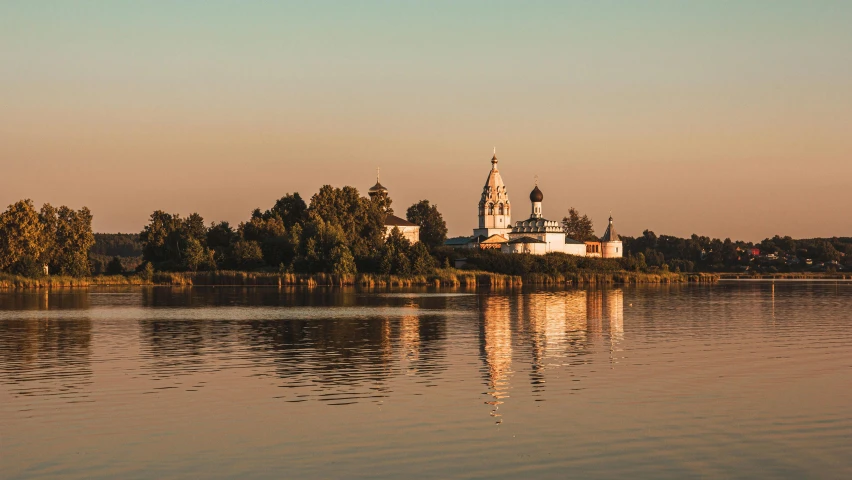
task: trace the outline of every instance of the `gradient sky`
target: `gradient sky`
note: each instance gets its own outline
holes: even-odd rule
[[[590,215],[601,235],[611,209],[621,234],[638,235],[646,228],[673,235],[698,234],[756,240],[778,233],[800,237],[852,235],[852,2],[722,1],[703,2],[212,2],[0,2],[0,207],[22,198],[93,209],[96,232],[138,232],[155,209],[239,223],[256,207],[269,208],[276,198],[294,190],[309,198],[322,184],[352,185],[365,192],[374,182],[378,165],[398,213],[423,197],[440,206],[452,235],[469,234],[476,225],[476,208],[495,145],[514,210],[513,221],[526,218],[535,174],[544,193],[544,217],[559,220],[571,205]]]

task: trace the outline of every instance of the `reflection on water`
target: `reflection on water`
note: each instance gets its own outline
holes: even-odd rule
[[[736,475],[833,476],[850,472],[848,439],[852,432],[852,382],[851,285],[737,284],[720,286],[679,286],[551,290],[519,292],[419,290],[377,293],[348,289],[180,288],[126,288],[83,291],[0,293],[0,401],[4,433],[0,447],[3,478],[30,477],[270,476],[281,467],[299,477],[359,476],[396,478],[403,473],[440,477],[461,473],[486,477],[559,476],[568,468],[583,475],[667,477]],[[501,455],[483,456],[482,443]]]

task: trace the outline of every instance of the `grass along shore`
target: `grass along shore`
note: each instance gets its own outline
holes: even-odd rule
[[[836,273],[814,272],[791,272],[787,273],[763,274],[752,275],[739,273],[722,273],[718,274],[720,279],[725,280],[852,280],[852,273]]]
[[[63,276],[32,278],[0,273],[0,289],[31,289],[131,285],[218,286],[267,286],[271,287],[290,286],[347,286],[380,287],[442,286],[459,287],[489,286],[496,287],[519,287],[525,285],[581,285],[694,283],[714,283],[719,280],[719,275],[703,274],[616,272],[576,272],[563,275],[529,274],[525,276],[507,275],[488,272],[447,268],[437,270],[434,274],[405,276],[370,274],[338,275],[321,273],[305,274],[228,271],[184,272],[156,272],[149,280],[136,275],[117,275],[76,278]]]

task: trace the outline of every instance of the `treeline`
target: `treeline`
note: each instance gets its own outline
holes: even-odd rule
[[[852,267],[852,238],[810,239],[794,239],[788,236],[768,238],[758,243],[712,238],[693,234],[689,239],[665,235],[658,236],[652,231],[646,229],[640,237],[622,237],[625,252],[629,259],[629,268],[644,270],[659,268],[685,272],[746,272],[769,273],[814,270],[830,271]]]
[[[122,257],[141,257],[142,253],[142,245],[139,239],[139,235],[134,233],[94,233],[95,242],[90,251],[91,254],[106,256],[111,257],[115,256]]]
[[[548,275],[552,276],[561,275],[566,275],[583,271],[593,271],[599,273],[611,273],[628,270],[626,259],[607,259],[588,257],[583,257],[556,252],[543,255],[523,254],[506,254],[496,250],[477,250],[467,250],[464,268],[524,277],[534,274]]]
[[[117,233],[111,234],[95,233],[95,242],[89,253],[90,271],[95,275],[107,274],[114,275],[136,270],[142,263],[142,247],[138,234],[131,234]]]
[[[86,206],[77,211],[65,206],[57,208],[45,203],[38,211],[31,200],[27,199],[12,204],[0,216],[0,271],[30,277],[44,276],[46,265],[48,273],[79,277],[90,275],[89,252],[94,243],[94,235],[92,231],[92,214]]]
[[[446,238],[446,225],[436,207],[424,199],[407,210],[407,219],[421,226],[420,241],[412,244],[396,228],[386,235],[385,218],[393,212],[390,199],[385,195],[362,197],[354,187],[337,188],[326,185],[311,197],[309,205],[298,193],[288,194],[278,200],[267,210],[255,209],[248,219],[235,227],[224,221],[208,224],[196,212],[186,217],[157,210],[151,215],[149,223],[139,235],[144,263],[139,270],[180,271],[221,270],[274,271],[285,273],[326,273],[337,274],[374,273],[403,275],[432,273],[437,265],[430,250],[442,245]]]

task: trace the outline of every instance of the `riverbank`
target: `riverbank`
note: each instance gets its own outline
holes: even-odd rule
[[[79,278],[59,276],[30,278],[0,273],[0,289],[33,289],[102,286],[144,285],[190,286],[309,286],[410,287],[414,286],[459,287],[489,286],[496,287],[520,287],[524,285],[597,285],[622,284],[716,283],[719,279],[719,275],[705,274],[614,272],[577,272],[566,274],[532,274],[521,276],[447,268],[437,270],[434,274],[406,276],[371,274],[339,275],[322,273],[306,274],[224,271],[194,272],[157,272],[149,280],[136,275],[116,275]]]
[[[795,273],[786,273],[766,274],[750,275],[738,273],[724,273],[718,274],[720,280],[852,280],[852,274],[848,273],[822,273],[799,272]]]

